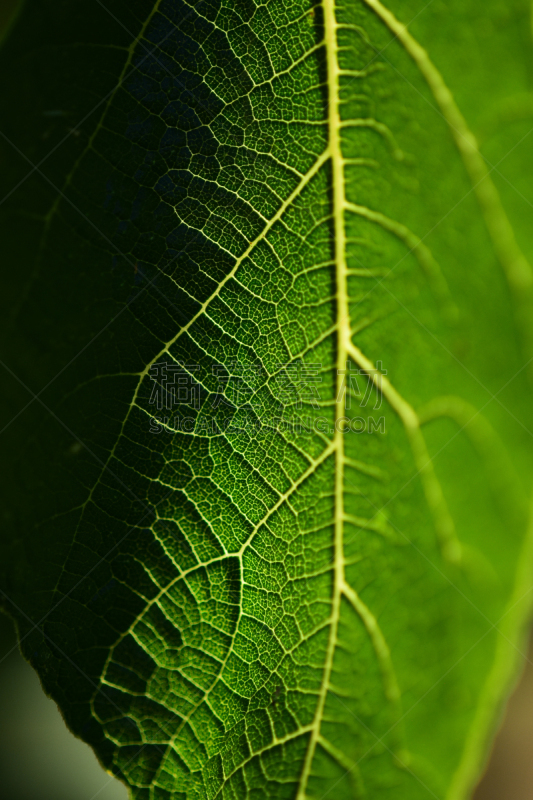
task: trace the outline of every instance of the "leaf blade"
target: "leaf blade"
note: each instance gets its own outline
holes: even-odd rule
[[[435,79],[414,41],[377,1],[342,8],[336,23],[333,6],[259,9],[195,8],[158,2],[145,23],[135,18],[136,40],[121,50],[120,79],[101,118],[65,175],[63,200],[53,199],[42,224],[43,264],[48,272],[62,251],[68,296],[81,277],[69,275],[68,247],[85,257],[87,309],[82,309],[84,345],[93,302],[106,287],[105,340],[43,398],[67,437],[58,448],[55,428],[35,414],[35,442],[58,463],[28,516],[30,551],[45,530],[42,579],[39,558],[7,586],[32,659],[72,725],[142,798],[165,796],[321,796],[334,788],[340,796],[426,796],[427,790],[462,797],[478,766],[487,710],[479,684],[489,674],[486,695],[498,694],[513,660],[488,627],[514,606],[513,578],[526,522],[525,493],[493,454],[489,420],[474,421],[503,389],[477,343],[491,326],[496,297],[501,348],[491,357],[506,379],[523,366],[511,308],[475,206],[469,204],[463,227],[446,221],[470,196],[462,166],[455,165],[442,197],[432,200],[418,156],[428,173],[456,146],[441,120],[421,111],[428,104],[408,57]],[[154,437],[151,372],[167,354],[182,376],[200,378],[202,403],[188,402],[188,428],[167,420]],[[314,426],[278,427],[279,375],[286,362],[321,381],[318,407],[310,394],[303,410]],[[524,474],[531,468],[521,437],[525,385],[490,415]],[[347,371],[351,363],[363,388],[360,415],[367,431],[382,393],[386,409],[386,436],[341,432],[348,408]],[[27,286],[25,320],[47,282],[38,265]],[[227,384],[223,401],[212,406],[221,389],[212,363],[228,366],[242,399]],[[432,400],[431,426],[425,438],[415,409]],[[483,321],[475,314],[487,275],[493,284]],[[439,706],[449,709],[429,742],[425,731]],[[387,42],[380,15],[397,36],[386,61],[379,61]],[[516,643],[525,613],[519,612],[505,635]],[[475,276],[464,292],[458,253]],[[67,313],[58,329],[75,332],[78,313]],[[503,557],[501,525],[516,532]],[[69,434],[86,447],[82,464],[64,460],[79,455]],[[43,499],[66,478],[65,498]],[[482,642],[483,658],[465,648],[462,640]],[[469,726],[475,733],[455,778]],[[401,127],[402,116],[413,124],[422,117],[428,129]],[[38,349],[30,338],[18,350],[34,357]],[[64,367],[64,348],[56,346],[51,359]],[[473,503],[460,484],[468,474]],[[472,244],[464,240],[464,225],[475,231]],[[466,344],[474,358],[454,356]],[[21,484],[38,488],[37,475]],[[62,291],[46,289],[56,303]],[[463,399],[449,399],[459,385]]]

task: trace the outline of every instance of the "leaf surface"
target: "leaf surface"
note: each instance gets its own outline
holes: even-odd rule
[[[479,773],[502,696],[515,671],[531,598],[531,284],[530,188],[523,165],[532,163],[528,4],[397,1],[386,7],[377,0],[266,2],[95,2],[28,0],[0,56],[1,92],[7,100],[1,126],[5,355],[2,605],[17,621],[23,650],[72,728],[140,800],[368,798],[466,798]]]

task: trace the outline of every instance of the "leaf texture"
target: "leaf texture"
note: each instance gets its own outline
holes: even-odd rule
[[[531,356],[531,239],[523,165],[531,162],[527,4],[410,2],[237,0],[77,3],[28,0],[0,56],[1,93],[9,100],[2,118],[2,218],[5,293],[4,512],[2,603],[18,624],[22,648],[75,734],[90,742],[104,766],[128,784],[137,800],[272,800],[465,798],[481,768],[501,697],[514,673],[532,586],[529,500],[532,468],[529,363]],[[161,363],[170,364],[191,391],[175,416],[153,405]],[[484,141],[482,156],[463,114]]]

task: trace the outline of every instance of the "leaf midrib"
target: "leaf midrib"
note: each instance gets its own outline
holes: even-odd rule
[[[327,651],[320,691],[304,763],[300,778],[297,800],[305,800],[307,785],[320,733],[324,707],[329,689],[340,614],[341,590],[344,583],[344,551],[343,544],[344,522],[344,441],[341,423],[344,413],[341,388],[343,371],[346,367],[351,336],[349,313],[346,253],[346,237],[344,225],[345,192],[344,179],[344,166],[341,148],[339,97],[339,73],[337,35],[338,24],[335,13],[335,0],[323,0],[324,32],[326,55],[328,115],[328,136],[331,167],[334,243],[335,282],[336,287],[337,357],[334,450],[335,455],[334,526],[334,574],[332,594],[332,607]]]

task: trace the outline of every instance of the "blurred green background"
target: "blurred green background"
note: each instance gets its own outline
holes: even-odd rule
[[[521,679],[510,699],[485,773],[474,796],[474,800],[532,800],[533,796],[533,635],[532,633]]]
[[[68,731],[55,703],[45,696],[36,673],[19,653],[12,623],[7,617],[0,615],[0,800],[126,800],[128,795],[126,788],[102,769],[89,746],[77,739]]]

